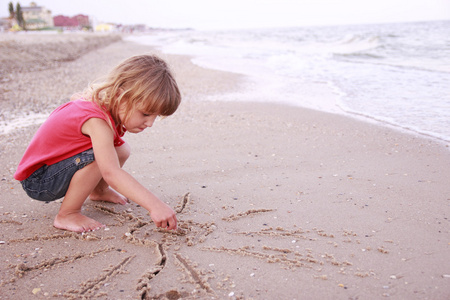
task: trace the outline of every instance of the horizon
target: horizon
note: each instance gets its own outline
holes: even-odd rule
[[[376,3],[359,0],[305,0],[301,2],[288,0],[273,1],[269,0],[232,0],[213,3],[207,0],[192,0],[188,2],[181,0],[167,0],[163,2],[152,0],[129,0],[125,2],[110,4],[109,0],[80,0],[76,1],[62,0],[41,0],[34,3],[51,11],[53,16],[62,15],[70,17],[80,14],[87,15],[91,18],[94,24],[105,23],[112,23],[128,25],[144,24],[152,28],[213,30],[220,29],[238,29],[288,27],[306,27],[346,25],[421,22],[450,20],[450,1],[444,0],[381,0]],[[8,3],[12,2],[15,6],[19,2],[23,8],[29,6],[31,2],[13,1],[0,0],[0,7],[4,7],[0,16],[8,14]]]

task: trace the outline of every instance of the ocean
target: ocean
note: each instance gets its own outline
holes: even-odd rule
[[[228,100],[273,102],[309,108],[356,117],[420,134],[445,142],[450,142],[450,21],[435,21],[431,22],[353,25],[343,26],[253,29],[218,31],[179,30],[157,32],[153,34],[127,37],[128,40],[155,46],[164,53],[190,55],[193,63],[203,67],[247,75],[246,88],[237,94],[211,96],[212,100]]]

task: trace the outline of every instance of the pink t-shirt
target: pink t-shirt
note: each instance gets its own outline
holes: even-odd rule
[[[89,118],[98,118],[107,120],[107,116],[102,112],[98,105],[90,101],[76,100],[62,105],[52,112],[47,120],[41,126],[36,133],[29,145],[22,159],[14,176],[15,179],[21,181],[26,179],[38,169],[44,165],[51,165],[80,153],[91,148],[92,144],[90,137],[85,135],[81,131],[82,126]],[[114,146],[119,146],[125,143],[121,138],[123,134],[119,134],[115,124],[110,114],[107,114],[115,130],[114,137]]]

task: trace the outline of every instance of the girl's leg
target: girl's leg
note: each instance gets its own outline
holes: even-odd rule
[[[81,207],[89,195],[101,179],[101,174],[96,162],[94,162],[77,171],[72,178],[70,184],[60,208],[60,209],[54,221],[54,226],[57,228],[77,232],[84,232],[98,229],[104,225],[92,219],[81,214]]]
[[[102,178],[100,171],[96,162],[94,162],[77,171],[72,178],[69,187],[65,196],[59,212],[54,221],[55,228],[78,232],[82,232],[99,229],[105,225],[81,214],[81,207],[89,195],[101,197],[94,200],[102,200],[117,203],[127,203],[125,198],[111,189]],[[127,143],[119,147],[115,147],[122,167],[130,153],[130,149]],[[99,194],[98,191],[104,191]]]
[[[89,196],[90,199],[94,201],[105,201],[124,205],[128,203],[128,199],[124,197],[110,188],[108,184],[107,184],[102,178],[98,184]],[[116,150],[118,157],[121,168],[130,156],[130,146],[126,143],[117,148],[116,146]]]

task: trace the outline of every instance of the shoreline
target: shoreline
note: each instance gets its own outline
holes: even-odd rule
[[[241,73],[249,75],[252,83],[243,97],[273,102],[287,102],[323,111],[343,111],[347,114],[355,112],[384,124],[388,124],[450,143],[450,133],[446,124],[447,116],[444,78],[439,68],[434,68],[425,53],[413,47],[414,51],[418,51],[417,56],[406,58],[414,52],[402,52],[398,39],[389,35],[388,27],[384,28],[373,27],[339,30],[333,35],[331,30],[311,30],[310,34],[322,41],[340,37],[344,39],[329,44],[329,49],[319,42],[315,45],[314,40],[305,30],[279,31],[275,29],[245,30],[224,34],[219,31],[178,33],[134,38],[129,39],[139,42],[153,44],[165,52],[182,54],[187,53],[193,56],[192,61],[200,66]],[[421,78],[414,65],[431,64],[422,71],[427,73],[426,77],[435,81],[437,87],[423,86]],[[412,36],[406,26],[396,28],[406,44],[414,40]],[[363,36],[370,36],[377,31],[381,36],[372,36],[371,43],[360,44],[360,38],[356,32],[365,32]],[[295,32],[295,36],[303,36],[301,43],[297,43],[295,37],[289,44],[283,44],[282,36],[289,36]],[[401,82],[407,78],[411,78],[414,89],[398,89],[398,86],[407,87],[409,82]],[[401,73],[402,65],[413,68],[400,76],[396,76],[396,70]],[[334,94],[328,102],[316,101],[325,98],[321,94]],[[357,35],[350,41],[345,40],[345,33]],[[246,47],[252,40],[256,48]],[[390,48],[389,55],[383,52],[384,47]],[[395,54],[398,59],[393,61],[388,57]],[[372,81],[369,74],[380,77]],[[344,70],[347,66],[349,71],[346,77]],[[307,51],[317,50],[317,55]],[[436,51],[441,46],[434,44]],[[314,89],[308,92],[304,87]],[[329,55],[319,55],[322,51]],[[378,54],[370,58],[372,52]],[[436,28],[444,28],[435,24]],[[323,70],[329,70],[328,75]],[[335,104],[333,98],[338,98]],[[359,87],[354,84],[360,82]]]
[[[126,57],[149,52],[157,53],[171,65],[183,94],[183,103],[174,115],[157,123],[150,129],[138,135],[127,134],[124,139],[131,145],[132,154],[124,169],[176,210],[181,229],[176,234],[157,230],[144,210],[132,203],[125,207],[87,200],[82,212],[107,225],[106,229],[82,235],[67,233],[52,227],[52,221],[60,205],[58,201],[46,204],[29,199],[12,176],[19,160],[37,126],[33,126],[0,136],[3,142],[0,149],[2,168],[0,211],[0,269],[0,299],[28,298],[32,296],[65,298],[94,297],[101,299],[171,298],[230,299],[293,299],[298,297],[345,299],[353,298],[444,299],[450,295],[448,207],[450,155],[447,148],[439,143],[347,117],[301,108],[269,103],[206,101],[210,94],[219,98],[231,91],[239,91],[243,76],[198,67],[192,64],[189,57],[162,54],[149,47],[121,41],[93,51],[54,69],[20,74],[22,84],[18,102],[29,100],[23,95],[33,95],[36,109],[55,106]],[[85,65],[95,65],[93,69],[86,70]]]
[[[40,33],[22,34],[6,34],[4,33],[0,35],[0,49],[4,48],[2,53],[9,53],[17,51],[22,52],[26,52],[27,46],[32,45],[37,41],[32,37],[38,37],[42,40],[37,43],[39,51],[34,50],[30,53],[25,53],[26,59],[21,62],[13,62],[16,57],[0,56],[1,67],[0,74],[17,73],[30,73],[47,69],[56,68],[62,62],[72,61],[87,53],[96,49],[104,47],[111,43],[119,41],[135,43],[143,47],[156,48],[152,46],[133,41],[127,41],[128,34],[83,33],[64,33],[44,34]],[[410,127],[400,125],[378,118],[347,110],[343,108],[334,100],[334,104],[335,108],[330,111],[312,107],[298,105],[289,103],[273,102],[266,102],[278,105],[310,109],[320,112],[342,115],[355,120],[380,126],[403,133],[412,135],[421,138],[428,139],[441,144],[448,148],[450,145],[450,140],[431,133],[424,132]],[[21,124],[23,119],[27,118],[30,112],[22,113],[8,110],[5,106],[12,106],[3,101],[2,94],[0,92],[0,101],[3,107],[0,111],[0,135],[4,135],[11,131],[20,127],[10,127],[17,123]],[[54,57],[55,51],[50,51],[50,55],[44,55],[41,53],[56,47],[51,43],[47,43],[56,37],[61,40],[59,43],[58,57]],[[8,84],[15,81],[14,75],[9,74],[9,78],[2,78],[0,75],[0,91],[6,91],[2,84]],[[211,68],[207,70],[232,74],[239,76],[244,79],[247,75],[238,74]],[[35,116],[38,124],[44,120],[41,116],[41,110],[35,110]],[[239,94],[239,90],[249,88],[248,83],[243,86],[237,88],[236,94]],[[48,114],[56,107],[52,106],[44,113]],[[32,66],[37,60],[42,60],[37,67]],[[333,97],[339,97],[329,93],[327,102]],[[65,53],[69,47],[73,48],[70,54]],[[162,56],[166,55],[171,56],[171,54],[166,54],[157,50]],[[239,100],[237,101],[254,102],[251,100]],[[75,55],[73,53],[79,51],[79,49],[84,49]],[[44,48],[40,48],[42,44],[47,44]],[[232,91],[230,97],[235,97]],[[12,48],[19,46],[18,50]],[[190,62],[200,68],[202,67]],[[183,55],[173,55],[176,56],[185,56]],[[227,92],[224,98],[227,98]]]
[[[238,102],[254,104],[254,105],[265,104],[303,109],[316,111],[316,112],[328,114],[333,114],[351,119],[360,122],[377,126],[403,134],[438,143],[447,148],[450,148],[450,141],[446,139],[437,136],[430,133],[425,133],[411,128],[405,127],[357,113],[353,112],[346,112],[338,113],[328,112],[317,109],[310,108],[297,105],[273,102],[256,102],[243,100]],[[41,125],[46,119],[51,110],[42,112],[30,113],[29,112],[11,117],[10,111],[1,111],[2,114],[8,115],[9,120],[5,121],[0,121],[0,136],[7,135],[16,130],[23,129],[28,127]],[[204,100],[213,102],[213,100]],[[230,101],[222,101],[226,103]]]

